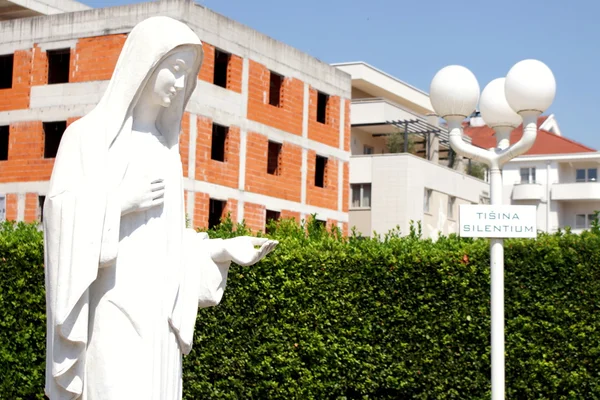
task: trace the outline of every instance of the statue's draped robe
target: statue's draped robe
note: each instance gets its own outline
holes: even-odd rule
[[[90,400],[121,399],[175,400],[181,398],[181,355],[190,352],[198,307],[217,305],[223,295],[229,263],[217,264],[210,258],[210,249],[222,243],[185,228],[181,162],[177,143],[169,144],[160,133],[153,134],[132,131],[131,109],[156,65],[174,48],[183,44],[195,46],[199,56],[191,70],[187,86],[166,111],[161,123],[174,131],[176,138],[180,128],[181,113],[195,86],[195,80],[201,61],[201,45],[196,35],[183,24],[165,17],[155,17],[141,23],[130,33],[104,97],[91,113],[71,125],[64,134],[57,157],[44,210],[44,225],[47,305],[47,346],[46,393],[51,400],[76,399]],[[142,212],[121,216],[118,190],[145,177],[165,179],[164,205]]]

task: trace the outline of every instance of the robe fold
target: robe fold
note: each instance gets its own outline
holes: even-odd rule
[[[229,263],[215,263],[210,256],[212,249],[222,243],[185,227],[181,161],[178,143],[167,143],[164,137],[176,137],[180,131],[182,113],[196,85],[196,79],[202,60],[202,47],[197,35],[184,24],[166,17],[152,17],[138,24],[129,34],[106,92],[96,108],[69,126],[61,141],[44,207],[44,223],[47,317],[47,359],[45,392],[51,400],[145,399],[174,400],[181,398],[181,356],[191,350],[198,307],[212,306],[220,303],[226,283]],[[172,130],[171,135],[141,133],[133,130],[132,110],[147,81],[161,61],[180,46],[192,47],[197,53],[196,64],[191,66],[185,90],[164,112],[157,126]],[[165,201],[163,206],[122,216],[119,194],[126,185],[152,174],[162,175],[165,180]]]

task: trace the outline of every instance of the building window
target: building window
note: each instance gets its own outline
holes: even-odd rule
[[[536,170],[535,166],[530,168],[521,168],[520,170],[521,180],[520,184],[532,184],[536,182]]]
[[[272,220],[274,223],[280,219],[280,214],[282,214],[278,211],[268,210],[266,210],[266,214],[265,229],[266,233],[271,233],[271,230],[269,226]]]
[[[38,196],[38,220],[39,222],[43,222],[43,215],[44,207],[46,196]]]
[[[448,219],[454,219],[455,214],[454,211],[454,210],[456,199],[454,196],[449,196],[448,199],[448,209],[447,211],[448,215]]]
[[[215,48],[215,55],[214,70],[213,83],[218,86],[225,88],[227,87],[227,79],[228,75],[229,63],[231,58],[231,54],[220,50]]]
[[[429,213],[430,211],[430,204],[432,192],[432,189],[429,189],[425,188],[424,191],[424,203],[423,208],[425,213]]]
[[[352,208],[371,208],[371,183],[367,184],[351,184],[352,200]]]
[[[213,199],[209,199],[209,223],[208,228],[211,229],[219,225],[220,224],[224,209],[225,209],[226,201]]]
[[[363,154],[368,155],[374,154],[374,148],[372,146],[364,145],[363,148]]]
[[[3,161],[8,160],[9,140],[9,126],[7,125],[5,126],[0,126],[0,161]]]
[[[270,141],[268,143],[268,154],[267,173],[273,175],[280,175],[280,163],[282,144]]]
[[[315,176],[315,186],[320,187],[325,187],[326,181],[326,177],[327,163],[328,159],[325,157],[317,155],[316,157]]]
[[[329,100],[329,95],[326,94],[321,92],[318,92],[317,99],[317,121],[324,124],[326,123],[327,115],[327,108]]]
[[[597,180],[597,169],[595,168],[590,168],[588,169],[576,169],[576,182],[596,182]]]
[[[1,197],[0,195],[0,222],[4,222],[6,219],[6,197],[2,195]]]
[[[66,121],[57,121],[53,122],[43,122],[44,138],[44,158],[56,158],[57,153],[62,136],[67,127]]]
[[[577,214],[575,217],[575,229],[587,229],[591,227],[593,222],[597,220],[595,215],[593,214]]]
[[[212,127],[211,152],[211,159],[217,161],[226,162],[225,158],[226,142],[228,134],[229,128],[225,126],[213,123]]]
[[[57,50],[47,51],[48,65],[48,84],[54,84],[65,83],[69,82],[70,62],[70,49],[63,49]]]
[[[13,53],[8,55],[4,55],[0,56],[0,89],[7,89],[12,88],[13,72],[14,61],[14,57]]]
[[[276,73],[270,70],[270,75],[269,98],[269,104],[276,107],[281,107],[281,95],[283,79],[283,76]]]

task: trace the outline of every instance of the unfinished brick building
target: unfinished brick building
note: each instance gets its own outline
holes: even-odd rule
[[[197,228],[213,225],[228,211],[236,222],[244,220],[253,229],[264,229],[266,219],[286,217],[303,218],[316,212],[318,219],[347,229],[348,210],[351,79],[349,75],[308,55],[187,0],[164,0],[135,5],[43,15],[43,11],[17,14],[14,19],[0,9],[0,209],[5,209],[0,219],[32,221],[43,218],[41,210],[61,135],[69,124],[92,110],[104,91],[128,33],[137,23],[150,16],[166,15],[187,23],[203,41],[205,56],[196,90],[186,110],[180,147],[185,179],[187,216]],[[69,12],[76,3],[68,0],[53,0]],[[35,1],[26,2],[31,9]]]

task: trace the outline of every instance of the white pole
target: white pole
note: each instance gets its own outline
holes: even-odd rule
[[[491,357],[492,365],[491,370],[492,400],[505,400],[505,361],[504,320],[504,254],[503,239],[498,239],[492,238],[490,246],[491,288]],[[496,167],[491,169],[491,205],[502,205],[502,178],[500,168]]]
[[[552,104],[556,91],[556,83],[551,70],[542,62],[535,60],[524,60],[514,65],[505,78],[498,78],[489,83],[479,97],[479,85],[473,73],[464,67],[456,65],[448,66],[437,72],[430,85],[430,98],[435,111],[448,122],[450,147],[459,155],[486,163],[490,168],[491,206],[502,206],[502,181],[501,168],[509,161],[525,153],[533,146],[537,132],[537,117]],[[500,238],[491,238],[490,251],[491,285],[491,322],[492,400],[505,400],[504,284],[504,241]],[[463,141],[462,123],[473,111],[479,100],[482,118],[496,132],[497,148],[486,150]],[[510,131],[522,121],[523,125],[523,136],[515,143],[510,145]]]

